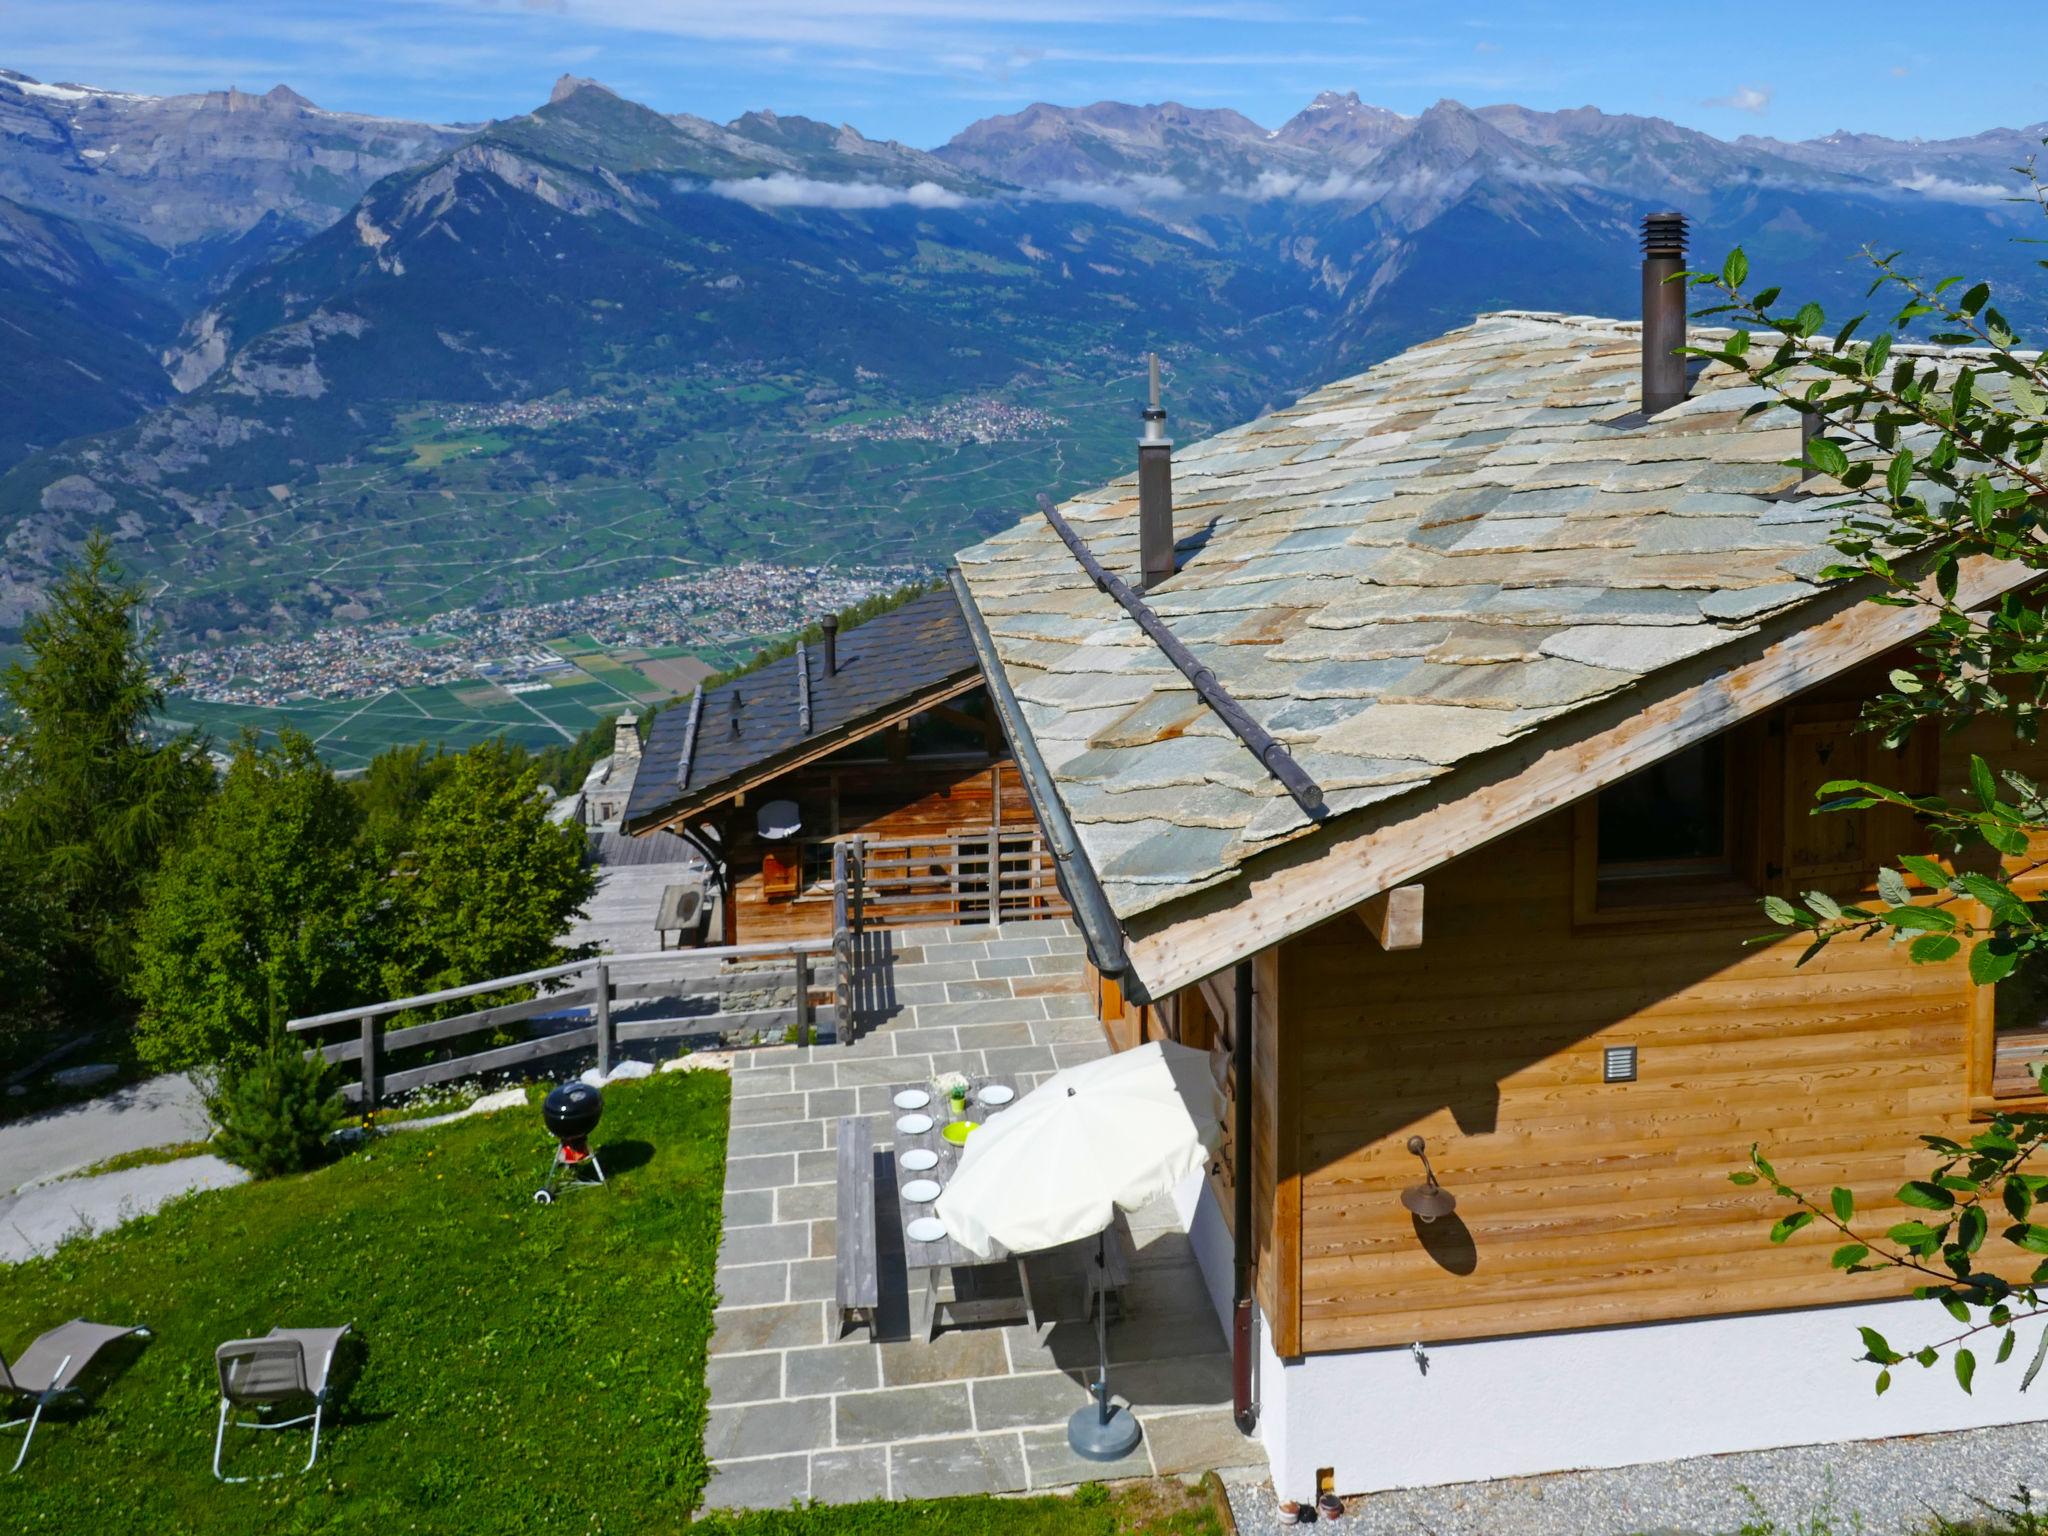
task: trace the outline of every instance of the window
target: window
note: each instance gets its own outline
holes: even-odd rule
[[[1607,789],[1597,797],[1597,862],[1601,880],[1655,877],[1729,867],[1729,812],[1725,740],[1716,738],[1679,753]]]
[[[1990,990],[1992,1019],[1989,1088],[1994,1100],[2041,1097],[2035,1070],[2038,1064],[2048,1063],[2048,959],[2035,955],[2024,957],[2012,973]]]

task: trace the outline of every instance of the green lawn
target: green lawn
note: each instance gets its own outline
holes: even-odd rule
[[[119,1231],[0,1273],[0,1348],[18,1352],[33,1334],[73,1316],[151,1326],[156,1336],[98,1382],[89,1407],[46,1420],[20,1476],[0,1476],[0,1531],[158,1536],[392,1536],[396,1533],[659,1533],[684,1531],[706,1483],[704,1374],[720,1223],[729,1080],[717,1072],[688,1072],[610,1088],[597,1145],[612,1183],[541,1207],[530,1200],[552,1149],[532,1114],[510,1112],[384,1138],[316,1173],[192,1197]],[[228,1337],[344,1322],[354,1324],[365,1349],[312,1474],[231,1487],[213,1481],[209,1467],[216,1404],[211,1350]],[[925,1527],[960,1536],[1223,1536],[1212,1490],[1166,1482],[1059,1497],[958,1500],[710,1514],[692,1528],[723,1536],[857,1536]],[[233,1471],[295,1470],[306,1454],[303,1432],[231,1441]]]
[[[728,1082],[720,1073],[677,1073],[611,1091],[598,1138],[613,1184],[541,1207],[530,1199],[551,1151],[534,1115],[509,1113],[386,1138],[318,1173],[190,1199],[115,1234],[0,1273],[0,1344],[18,1351],[35,1332],[74,1316],[150,1325],[157,1336],[99,1390],[90,1411],[45,1425],[20,1476],[0,1479],[0,1531],[225,1536],[246,1532],[638,1532],[681,1528],[703,1489],[704,1365],[719,1227]],[[312,1475],[230,1488],[213,1481],[208,1467],[216,1404],[210,1354],[218,1341],[279,1325],[328,1326],[352,1322],[367,1346],[361,1371]],[[303,1435],[242,1435],[232,1450],[241,1470],[280,1469],[305,1456]]]

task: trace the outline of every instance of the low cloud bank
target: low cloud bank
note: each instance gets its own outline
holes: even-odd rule
[[[948,209],[966,206],[972,199],[927,180],[906,187],[870,182],[832,182],[778,172],[764,177],[713,182],[708,189],[711,193],[758,208],[815,208],[849,210],[869,210],[900,206],[930,209]]]

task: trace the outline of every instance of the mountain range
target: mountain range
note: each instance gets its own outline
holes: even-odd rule
[[[570,76],[532,113],[482,125],[427,125],[324,111],[287,89],[151,98],[0,73],[0,423],[0,638],[33,606],[52,569],[96,526],[115,532],[129,561],[163,581],[157,614],[175,634],[228,637],[305,630],[347,615],[417,613],[437,602],[511,599],[763,551],[830,559],[877,545],[929,559],[1014,514],[1025,486],[1080,484],[1123,468],[1137,358],[1157,346],[1171,362],[1177,431],[1211,430],[1493,307],[1629,312],[1635,301],[1635,222],[1649,208],[1682,207],[1709,258],[1737,241],[1789,292],[1845,303],[1867,284],[1855,252],[1871,241],[2011,285],[2032,275],[2010,172],[2048,124],[1929,144],[1841,132],[1814,141],[1722,140],[1655,118],[1443,102],[1410,117],[1329,91],[1274,130],[1229,110],[1156,105],[1037,106],[975,123],[929,152],[798,116],[753,111],[727,124],[653,110]],[[982,440],[909,451],[904,427],[962,399],[1024,409],[1054,398],[1090,403],[1015,452]],[[2038,322],[2044,305],[2006,298],[2013,320]]]

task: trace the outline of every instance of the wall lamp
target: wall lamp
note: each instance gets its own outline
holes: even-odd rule
[[[1441,1187],[1428,1158],[1424,1138],[1414,1134],[1407,1142],[1407,1149],[1421,1160],[1425,1176],[1424,1182],[1409,1186],[1400,1195],[1401,1202],[1420,1222],[1429,1223],[1456,1211],[1456,1198]]]

